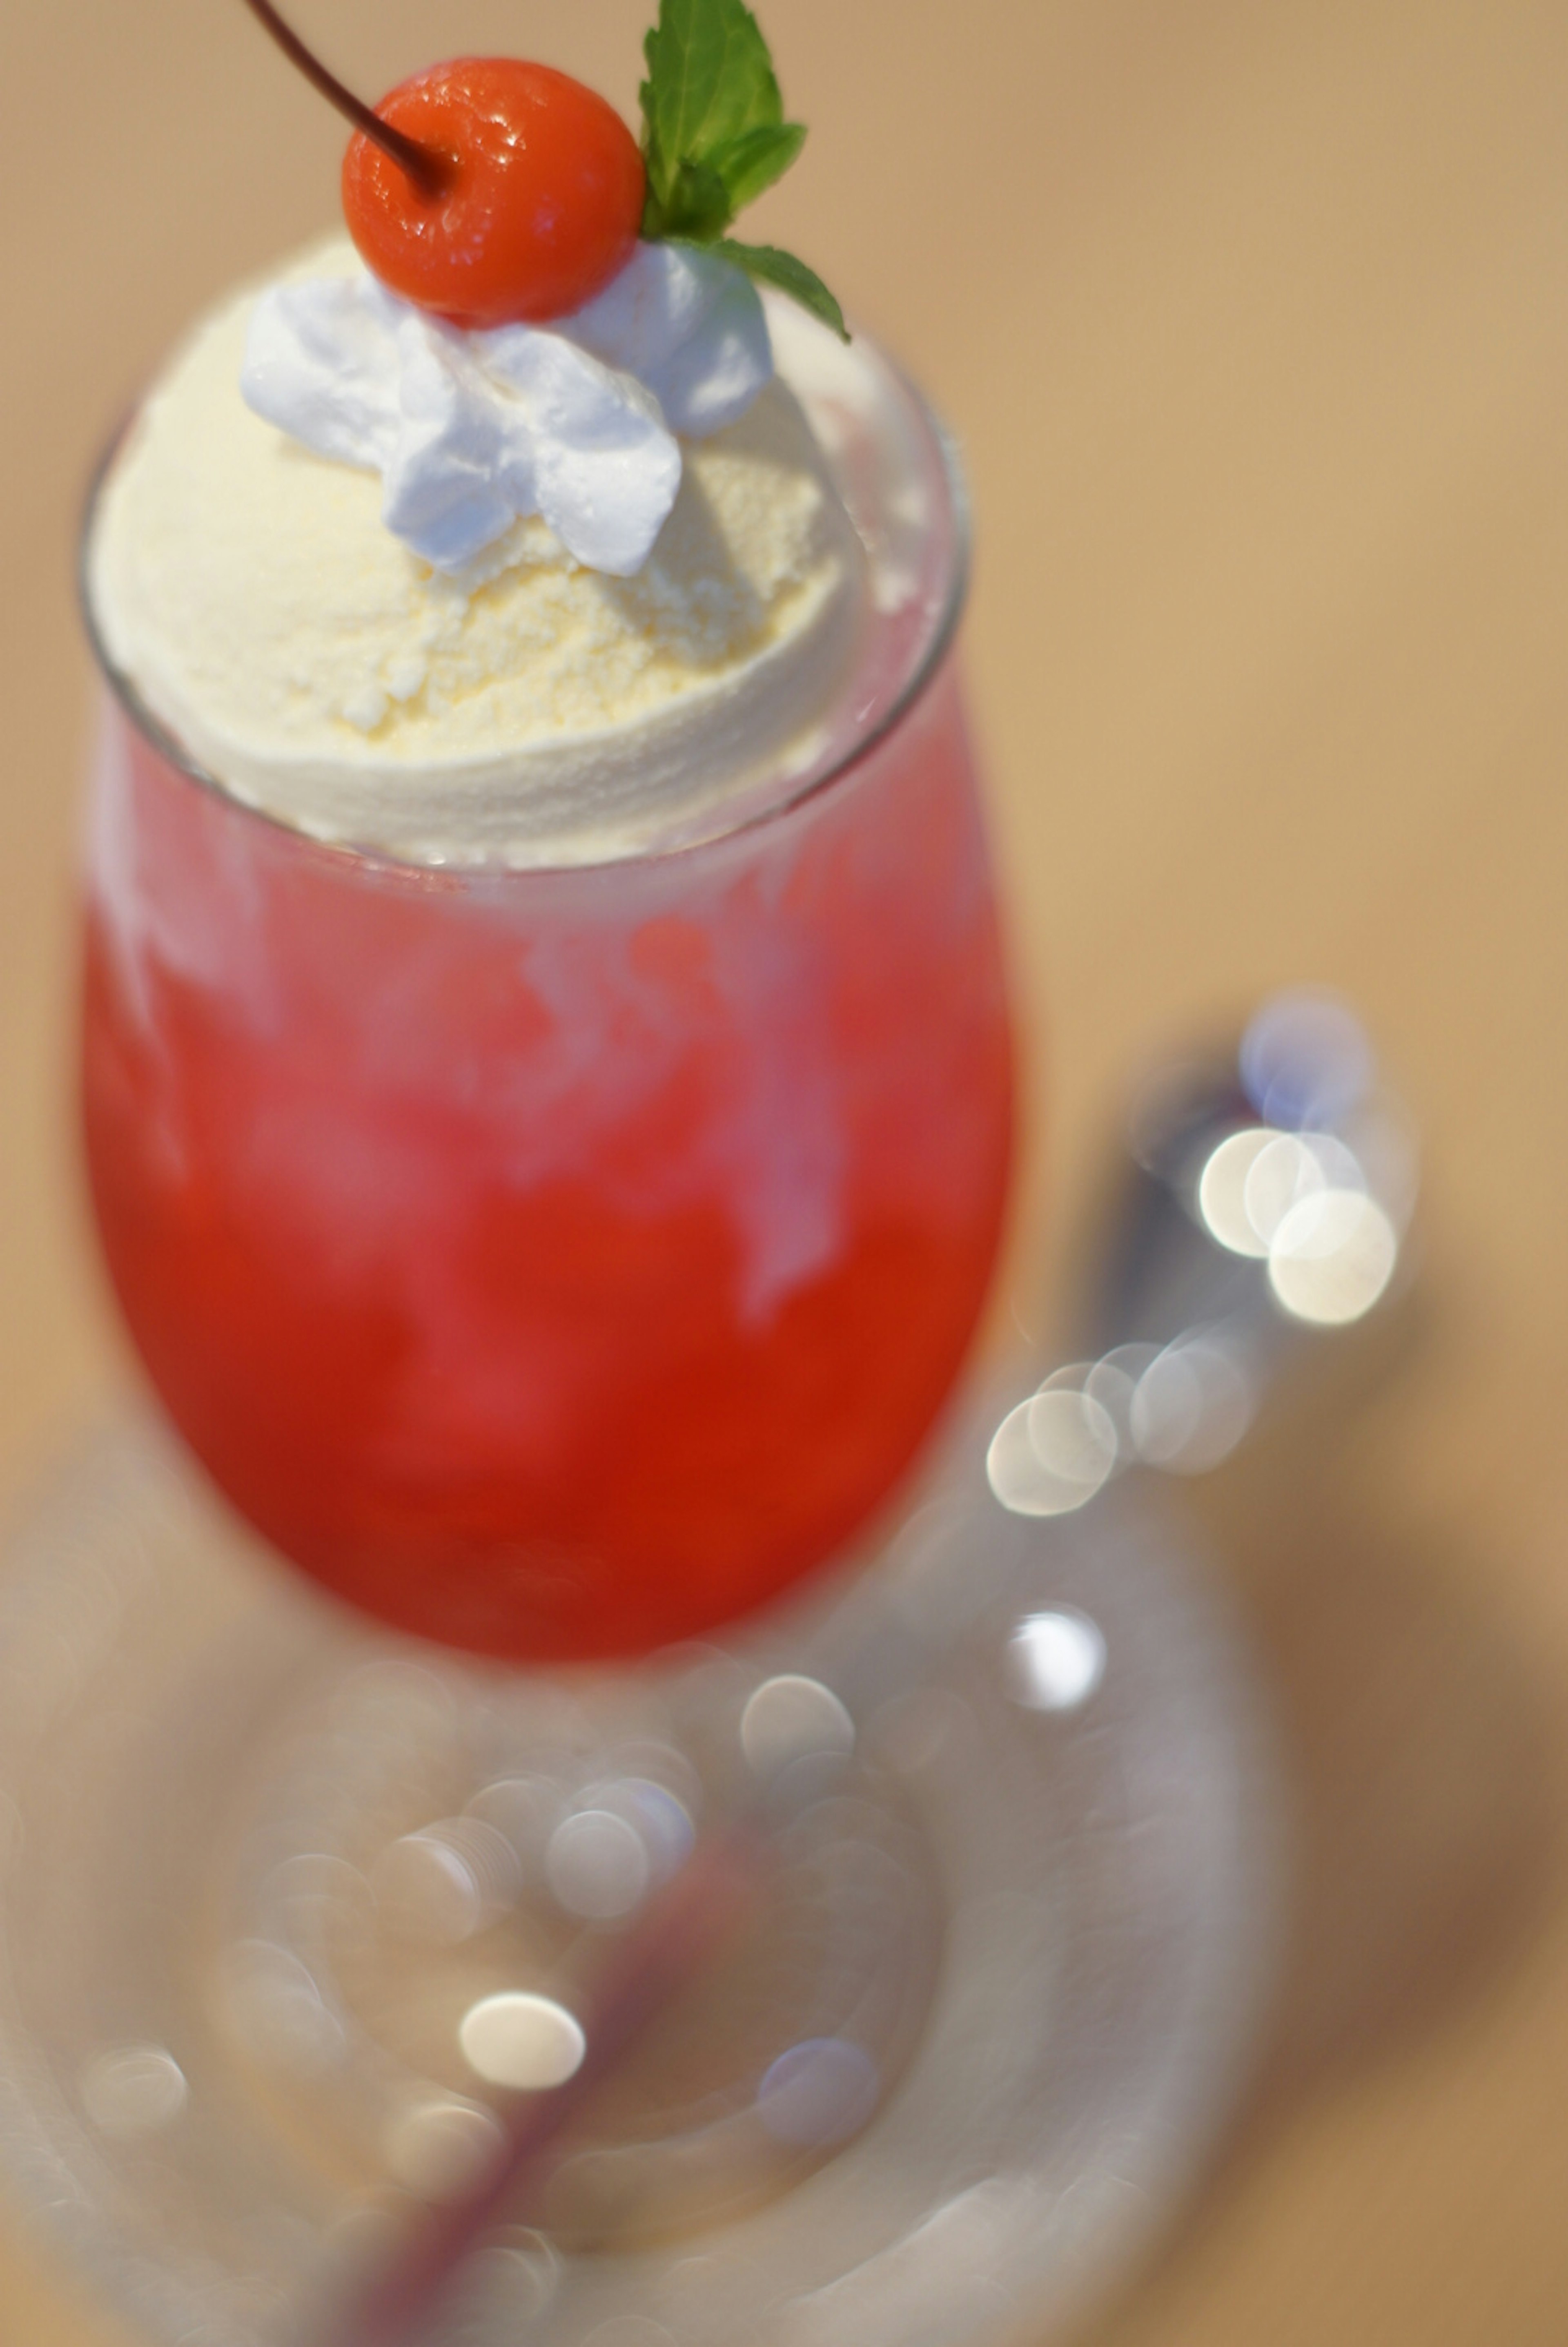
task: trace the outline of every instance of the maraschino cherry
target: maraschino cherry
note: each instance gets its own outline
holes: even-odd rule
[[[395,293],[467,329],[539,322],[573,313],[597,293],[626,263],[636,240],[645,200],[646,166],[633,135],[609,105],[585,86],[550,67],[506,58],[463,58],[429,67],[396,87],[373,111],[353,97],[303,46],[267,0],[248,2],[287,54],[357,127],[342,165],[342,200],[350,233],[366,263]]]
[[[539,322],[576,311],[616,274],[632,253],[645,201],[645,163],[631,132],[607,102],[580,82],[548,67],[504,58],[463,58],[431,67],[401,84],[377,108],[378,118],[453,164],[450,184],[432,200],[412,184],[406,171],[362,131],[351,139],[342,169],[342,201],[350,232],[367,264],[396,292],[466,327],[491,327],[515,321]]]

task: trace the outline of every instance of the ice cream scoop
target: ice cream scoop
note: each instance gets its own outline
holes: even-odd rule
[[[115,457],[100,500],[87,559],[88,602],[108,659],[190,760],[232,793],[312,835],[422,862],[583,863],[637,851],[683,811],[810,765],[856,644],[867,566],[802,406],[783,379],[769,383],[737,422],[682,446],[681,487],[646,564],[629,579],[586,569],[541,515],[516,520],[471,561],[442,573],[387,528],[375,470],[314,453],[248,406],[239,384],[260,288],[221,302],[176,354]],[[281,273],[280,282],[359,271],[341,241]],[[797,314],[790,337],[827,335]]]

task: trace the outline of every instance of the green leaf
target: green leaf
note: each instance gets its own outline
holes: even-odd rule
[[[672,196],[677,171],[683,163],[711,163],[717,150],[759,128],[772,128],[783,123],[782,101],[766,41],[744,0],[660,0],[658,21],[644,43],[649,75],[640,92],[645,125],[645,148],[650,181],[661,201]]]
[[[723,236],[737,212],[774,183],[797,159],[807,137],[803,125],[787,123],[768,45],[744,0],[659,0],[658,21],[645,38],[647,77],[640,88],[648,185],[641,231],[646,238],[681,240],[721,253],[751,275],[786,292],[847,341],[849,336],[839,303],[807,265],[776,248],[735,243]]]
[[[798,158],[807,136],[805,125],[781,123],[758,127],[724,144],[708,159],[709,167],[720,177],[728,191],[732,212],[738,212],[776,182]]]
[[[753,278],[772,285],[793,299],[846,342],[851,339],[839,302],[816,273],[792,255],[774,247],[745,244],[724,238],[708,248],[736,264]]]
[[[644,238],[677,238],[705,244],[722,235],[733,218],[733,204],[725,181],[716,169],[706,164],[683,162],[674,170],[667,197],[657,196],[650,180],[640,230]]]

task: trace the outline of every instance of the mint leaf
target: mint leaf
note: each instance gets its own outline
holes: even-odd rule
[[[725,181],[717,169],[703,163],[681,162],[671,175],[668,194],[661,200],[649,186],[640,231],[645,238],[679,239],[707,244],[721,235],[733,218],[733,203]]]
[[[713,152],[707,161],[725,184],[733,215],[757,198],[783,175],[799,156],[808,133],[802,124],[761,125],[726,143]]]
[[[760,127],[720,146],[704,161],[683,160],[664,174],[666,190],[661,194],[650,182],[640,228],[645,238],[677,237],[701,242],[721,236],[739,210],[777,180],[797,158],[807,134],[802,125]]]
[[[775,182],[798,158],[807,136],[804,126],[784,121],[782,98],[766,41],[744,0],[659,0],[658,21],[645,37],[647,78],[640,87],[647,188],[641,229],[644,238],[682,241],[718,252],[754,277],[787,293],[848,342],[850,338],[840,305],[820,279],[795,257],[772,247],[740,244],[724,237],[737,212]]]
[[[645,148],[650,184],[661,202],[673,194],[675,176],[683,162],[711,163],[716,150],[756,129],[775,128],[782,123],[782,101],[766,41],[744,0],[660,0],[659,19],[644,42],[649,77],[640,90],[645,126]]]
[[[816,273],[792,255],[771,246],[748,245],[723,238],[708,248],[734,263],[753,278],[772,285],[793,299],[847,343],[851,339],[839,302]]]

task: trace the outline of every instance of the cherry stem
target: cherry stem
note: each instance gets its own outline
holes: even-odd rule
[[[433,200],[447,190],[454,175],[451,159],[390,126],[342,85],[298,37],[268,0],[247,0],[247,5],[292,63],[331,104],[400,167],[423,196]]]

